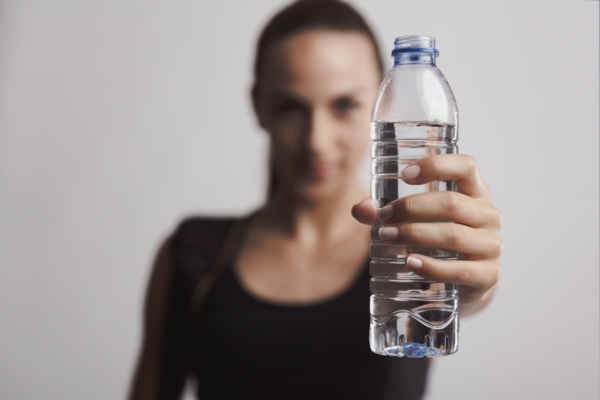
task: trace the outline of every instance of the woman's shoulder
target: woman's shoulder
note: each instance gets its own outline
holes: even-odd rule
[[[207,237],[213,236],[234,222],[240,219],[240,217],[224,216],[189,216],[184,218],[178,223],[173,235],[176,238],[182,238],[186,240],[197,239],[204,239]]]
[[[178,223],[176,228],[172,235],[175,247],[189,247],[212,248],[223,239],[232,228],[243,224],[252,217],[255,213],[248,214],[250,215],[234,216],[229,215],[223,216],[218,216],[194,215],[185,217]]]
[[[251,220],[256,213],[241,216],[190,216],[182,219],[172,235],[172,249],[173,261],[177,270],[179,266],[190,264],[197,265],[197,260],[207,260],[216,258],[221,252],[235,253]]]

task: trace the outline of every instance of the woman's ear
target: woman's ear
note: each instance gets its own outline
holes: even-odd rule
[[[266,130],[266,126],[263,112],[261,109],[259,102],[259,93],[257,84],[256,83],[252,85],[251,94],[251,99],[253,107],[254,112],[260,127]]]

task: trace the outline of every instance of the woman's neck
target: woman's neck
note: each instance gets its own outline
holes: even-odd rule
[[[335,241],[347,237],[349,233],[361,228],[351,215],[351,207],[369,195],[356,180],[348,185],[344,185],[344,190],[337,191],[330,196],[316,200],[311,200],[302,198],[289,192],[281,192],[275,195],[269,203],[264,208],[261,226],[265,229],[305,242],[308,247],[319,243]]]

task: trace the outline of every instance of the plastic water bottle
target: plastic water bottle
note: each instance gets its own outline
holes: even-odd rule
[[[436,66],[437,51],[434,38],[423,36],[405,36],[396,38],[393,52],[394,66],[384,78],[373,106],[371,132],[372,145],[371,154],[371,197],[378,209],[395,200],[413,194],[434,191],[455,191],[453,181],[441,181],[420,185],[408,185],[399,177],[403,168],[421,158],[431,155],[457,153],[458,112],[453,94],[444,76]],[[445,249],[437,249],[385,244],[380,240],[378,232],[381,225],[374,225],[371,232],[371,254],[370,342],[371,350],[380,355],[415,357],[450,355],[458,350],[458,285],[438,283],[426,280],[411,272],[405,265],[407,254],[417,253],[440,259],[455,260],[458,256],[457,252]]]

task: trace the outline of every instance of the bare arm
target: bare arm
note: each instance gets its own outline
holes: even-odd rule
[[[145,300],[143,334],[142,345],[131,387],[129,400],[154,400],[158,399],[161,346],[166,318],[168,297],[171,280],[171,260],[172,238],[168,237],[161,246],[156,257],[147,290]]]

